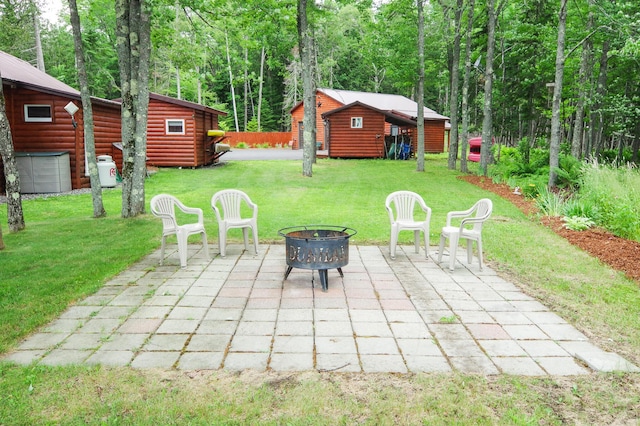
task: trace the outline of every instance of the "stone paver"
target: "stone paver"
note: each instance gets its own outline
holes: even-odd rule
[[[298,371],[306,370],[373,373],[448,372],[455,370],[466,373],[488,375],[502,374],[532,376],[589,374],[594,371],[640,371],[638,367],[618,355],[598,348],[573,326],[485,266],[480,272],[476,263],[467,266],[464,249],[454,272],[449,271],[446,255],[441,266],[434,261],[438,251],[431,247],[429,259],[413,252],[413,247],[398,247],[396,260],[389,259],[387,247],[351,245],[348,265],[343,268],[344,278],[334,270],[329,270],[329,291],[322,292],[317,271],[294,269],[285,282],[285,249],[283,245],[261,245],[259,255],[242,251],[242,245],[230,245],[226,258],[205,259],[198,245],[189,246],[188,268],[180,269],[175,247],[168,249],[164,265],[158,265],[159,250],[106,283],[100,291],[66,310],[60,317],[21,343],[15,350],[4,355],[4,360],[26,365],[34,362],[49,365],[86,364],[191,370],[204,369]]]

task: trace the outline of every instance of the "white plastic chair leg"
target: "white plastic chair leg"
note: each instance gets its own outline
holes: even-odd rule
[[[245,250],[247,251],[249,250],[248,239],[248,228],[244,227],[242,230],[243,237]]]
[[[438,255],[438,262],[441,262],[442,258],[442,256],[446,239],[446,236],[443,234],[440,239]]]
[[[420,231],[418,230],[414,230],[414,241],[415,253],[419,253],[420,249]]]
[[[226,229],[220,229],[219,232],[219,248],[221,257],[225,257],[226,255]]]
[[[207,239],[206,234],[207,233],[203,231],[202,233],[201,231],[203,245],[204,253],[208,261],[210,258],[209,252]]]
[[[181,268],[186,268],[187,264],[187,237],[186,233],[180,232],[177,235],[178,245],[178,249],[180,261]]]
[[[449,236],[450,242],[450,258],[449,267],[450,271],[454,271],[455,267],[456,256],[456,252],[458,244],[458,236],[457,234],[453,234]]]
[[[479,268],[481,271],[483,267],[483,263],[482,244],[482,240],[478,238],[477,243],[478,254],[479,264]]]
[[[425,258],[428,258],[429,256],[429,233],[426,231],[424,231],[424,235],[425,251]]]
[[[398,237],[398,231],[394,229],[391,230],[390,243],[390,253],[391,259],[395,259],[396,255],[396,249]]]
[[[160,261],[160,265],[163,265],[165,249],[165,244],[166,236],[163,235],[162,237],[161,244]]]
[[[254,228],[252,228],[253,232],[253,236],[255,253],[257,256],[258,252],[258,241],[257,234],[257,230],[254,226]]]

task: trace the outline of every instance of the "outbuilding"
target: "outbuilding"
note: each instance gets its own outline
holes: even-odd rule
[[[66,188],[75,189],[90,186],[84,144],[84,125],[80,92],[39,70],[27,62],[0,51],[0,65],[7,118],[11,128],[14,150],[19,161],[19,170],[23,167],[25,184],[36,185],[24,188],[23,192],[61,192]],[[121,139],[120,103],[98,98],[91,98],[94,117],[96,155],[111,155],[113,144]],[[47,184],[56,175],[60,180],[59,185],[51,186]],[[5,191],[4,174],[0,174],[0,190]],[[35,168],[31,164],[34,160],[37,164]],[[27,177],[30,165],[32,173]]]
[[[316,94],[316,138],[318,149],[326,151],[327,155],[334,158],[405,158],[417,151],[417,103],[405,97],[398,95],[384,94],[328,89],[317,89]],[[441,115],[430,109],[424,107],[424,118],[425,153],[441,153],[447,149],[448,127],[448,117]],[[292,147],[300,150],[303,131],[304,104],[300,103],[291,110],[292,118]]]

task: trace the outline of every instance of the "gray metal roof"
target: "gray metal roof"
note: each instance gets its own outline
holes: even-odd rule
[[[418,106],[416,102],[400,95],[385,94],[353,91],[319,88],[318,91],[322,92],[326,95],[346,105],[358,102],[370,106],[379,110],[402,115],[415,120],[417,116]],[[448,120],[448,117],[441,115],[424,106],[424,116],[425,120]]]
[[[14,82],[21,85],[31,87],[48,92],[53,92],[70,95],[74,97],[79,97],[81,92],[47,74],[39,70],[27,62],[13,56],[0,50],[0,70],[3,81],[7,81]]]

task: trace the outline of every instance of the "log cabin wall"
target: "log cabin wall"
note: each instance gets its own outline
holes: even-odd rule
[[[152,99],[150,98],[147,131],[147,152],[148,164],[155,166],[171,166],[194,167],[198,166],[198,155],[196,145],[196,119],[194,110],[186,107]],[[184,134],[167,134],[167,120],[184,120]]]
[[[445,127],[443,121],[435,120],[426,120],[424,126],[425,153],[440,153],[444,152],[445,144]],[[410,130],[412,140],[413,152],[417,152],[417,127]]]
[[[13,144],[15,152],[69,152],[71,181],[72,189],[76,189],[90,187],[89,178],[86,174],[84,142],[84,125],[81,101],[73,96],[57,95],[24,88],[4,85],[6,105],[6,110],[12,132]],[[93,108],[96,151],[97,155],[106,154],[112,154],[112,143],[119,141],[121,125],[120,114],[120,106],[113,102],[94,99],[92,103]],[[52,110],[52,122],[26,122],[24,114],[24,104],[43,105],[50,105]],[[77,125],[74,129],[71,116],[63,109],[72,100],[80,109],[74,116]],[[5,189],[3,176],[1,190]]]
[[[322,118],[322,114],[324,113],[343,106],[342,103],[328,96],[321,92],[317,91],[316,94],[316,141],[322,144],[321,149],[327,149],[326,144],[328,136],[325,132],[325,127]],[[299,141],[300,127],[304,117],[304,107],[302,102],[292,110],[291,134],[292,148],[295,149],[301,149],[301,141]]]
[[[355,105],[332,114],[327,117],[329,128],[331,142],[329,146],[329,157],[334,158],[380,158],[384,157],[385,150],[384,146],[385,116],[381,113],[365,107],[361,105]],[[351,128],[351,120],[354,117],[362,117],[362,128]]]
[[[7,115],[11,128],[14,150],[16,152],[60,152],[67,151],[69,154],[72,189],[76,189],[82,187],[79,179],[80,173],[75,166],[78,160],[78,141],[82,142],[83,133],[80,125],[74,130],[71,116],[63,109],[67,103],[73,100],[76,105],[81,106],[80,101],[70,96],[56,95],[19,87],[15,88],[4,85]],[[25,119],[24,104],[29,105],[47,105],[51,107],[52,116],[50,122],[27,122]],[[76,115],[76,121],[81,115],[80,110]],[[83,151],[79,154],[83,160]]]

